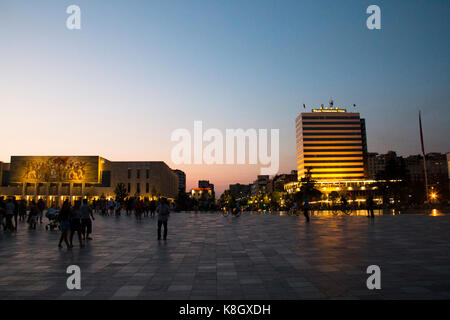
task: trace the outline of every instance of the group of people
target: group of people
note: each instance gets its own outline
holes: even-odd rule
[[[75,201],[73,208],[69,201],[65,200],[59,213],[57,218],[61,232],[61,236],[59,240],[58,247],[62,247],[63,240],[69,249],[73,247],[73,238],[76,232],[77,234],[79,242],[81,248],[84,247],[83,241],[92,240],[90,236],[92,232],[92,221],[95,220],[92,209],[88,204],[86,199],[84,199],[82,205],[80,201]],[[69,243],[68,236],[70,230],[70,241]]]
[[[126,211],[126,215],[130,215],[134,213],[137,219],[141,219],[142,216],[147,217],[154,217],[156,211],[157,205],[157,201],[153,200],[145,199],[144,200],[137,198],[131,197],[123,201],[116,201],[112,199],[106,200],[108,199],[93,200],[93,204],[92,204],[94,212],[102,213],[100,214],[105,215],[113,215],[120,216],[123,209]]]
[[[156,212],[158,213],[158,240],[167,239],[167,235],[168,229],[167,225],[171,207],[167,198],[162,198],[157,202],[153,200],[146,202],[139,199],[131,198],[123,203],[111,199],[103,202],[94,200],[91,207],[86,199],[75,201],[72,206],[67,198],[63,203],[59,212],[54,208],[48,208],[46,216],[51,220],[49,212],[58,212],[54,219],[56,224],[61,232],[59,240],[58,247],[62,247],[63,241],[69,249],[73,247],[73,239],[76,233],[80,247],[84,247],[86,241],[91,240],[92,228],[92,222],[95,220],[94,213],[99,211],[105,215],[114,214],[119,215],[123,207],[126,209],[128,216],[134,212],[139,221],[142,215],[154,217]],[[25,200],[17,200],[13,198],[4,199],[4,197],[0,197],[0,222],[4,231],[16,232],[19,222],[26,220],[29,225],[29,229],[36,229],[36,225],[43,222],[44,211],[47,209],[44,201],[40,199],[37,201],[31,200],[28,206]],[[163,233],[161,238],[162,229]]]
[[[303,200],[303,213],[305,217],[307,222],[311,221],[310,220],[309,215],[310,206],[308,197]],[[295,212],[298,210],[298,206],[296,201],[294,201],[292,205],[292,206],[291,210]]]
[[[29,225],[29,229],[36,229],[36,225],[38,222],[43,223],[43,214],[46,207],[44,202],[41,198],[37,201],[31,201],[28,207],[25,200],[17,200],[14,198],[9,198],[5,200],[4,197],[0,197],[0,224],[4,231],[9,231],[13,232],[17,231],[18,223],[26,220]]]
[[[375,202],[372,194],[369,194],[366,199],[366,203],[367,217],[374,218],[374,212]],[[306,196],[303,202],[303,214],[306,218],[306,222],[310,222],[309,211],[311,210],[311,206],[308,198]],[[299,209],[298,205],[296,201],[294,201],[290,210],[294,211],[292,212],[297,212]],[[345,207],[349,206],[348,205],[347,199],[343,196],[341,199],[341,206],[345,208]]]
[[[62,247],[63,240],[69,249],[73,247],[73,238],[76,232],[78,237],[81,249],[84,245],[82,241],[91,240],[89,236],[92,232],[92,220],[95,220],[93,213],[97,208],[97,203],[93,202],[92,209],[88,204],[86,199],[84,198],[82,206],[78,200],[72,208],[68,200],[64,202],[61,210],[58,216],[58,220],[60,224],[61,235],[58,246]],[[152,201],[154,204],[154,209],[149,209],[149,211],[153,217],[155,211],[158,212],[158,226],[157,228],[158,240],[161,240],[161,233],[163,228],[163,239],[166,240],[167,238],[168,229],[167,225],[170,212],[170,206],[168,200],[162,197],[156,206],[156,201]],[[116,215],[120,215],[121,206],[120,202],[111,199],[107,203],[108,210],[112,210]],[[141,211],[139,203],[143,200],[137,200],[134,209],[136,216],[139,220],[143,210]],[[131,209],[129,214],[127,211],[127,215],[131,214]],[[70,230],[70,236],[68,237]]]

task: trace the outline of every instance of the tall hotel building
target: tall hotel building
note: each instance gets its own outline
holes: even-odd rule
[[[365,128],[365,120],[361,119],[359,113],[348,112],[344,109],[334,108],[332,106],[328,108],[313,109],[312,112],[305,112],[300,114],[296,119],[296,135],[298,176],[299,180],[304,176],[309,168],[313,179],[319,182],[328,182],[359,181],[364,180],[365,174],[365,159],[367,152],[367,148]]]

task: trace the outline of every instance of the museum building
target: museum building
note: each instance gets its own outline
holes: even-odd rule
[[[118,183],[123,183],[129,196],[144,198],[152,198],[162,196],[172,199],[176,198],[178,191],[178,175],[162,161],[110,161],[99,156],[11,156],[10,163],[0,162],[0,196],[9,197],[13,196],[17,199],[36,200],[42,198],[50,205],[59,205],[66,199],[73,201],[83,199],[115,198],[115,190]]]

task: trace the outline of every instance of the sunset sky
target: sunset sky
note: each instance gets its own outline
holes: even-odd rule
[[[393,149],[402,155],[420,154],[417,115],[422,110],[426,152],[450,152],[449,126],[450,112],[450,8],[448,0],[418,1],[265,1],[215,1],[211,0],[149,1],[0,1],[0,138],[0,161],[9,162],[11,155],[99,155],[110,160],[160,160],[187,173],[188,188],[195,187],[198,179],[210,179],[219,194],[231,183],[251,183],[259,172],[259,165],[174,165],[171,160],[171,133],[180,127],[193,131],[194,120],[201,120],[206,128],[280,129],[280,173],[296,169],[295,138],[295,120],[304,102],[310,110],[333,99],[336,105],[360,112],[366,120],[369,151],[383,153]],[[366,7],[377,3],[382,9],[382,30],[366,29]],[[68,30],[66,9],[71,3],[81,7],[81,30]]]

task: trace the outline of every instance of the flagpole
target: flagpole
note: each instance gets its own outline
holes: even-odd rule
[[[425,196],[426,202],[427,204],[429,200],[428,193],[428,182],[427,173],[426,158],[423,140],[423,136],[421,118],[421,112],[419,109],[419,122],[420,136],[422,152],[424,160],[423,162],[424,164],[425,185]]]

